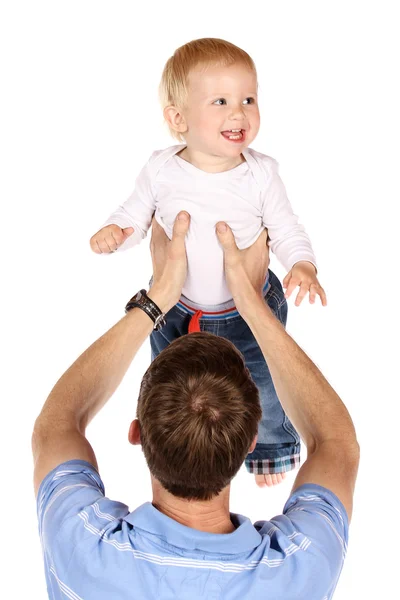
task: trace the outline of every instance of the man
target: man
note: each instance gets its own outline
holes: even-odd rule
[[[152,475],[153,500],[130,513],[125,505],[105,498],[94,452],[84,435],[87,425],[115,391],[138,350],[154,328],[178,301],[186,275],[185,237],[191,218],[184,212],[178,214],[171,242],[154,222],[152,239],[153,283],[146,297],[136,297],[131,311],[78,358],[54,387],[35,424],[32,443],[35,463],[35,488],[38,493],[38,517],[50,598],[95,599],[155,598],[208,599],[308,598],[321,600],[331,598],[343,565],[359,457],[359,450],[352,421],[344,405],[317,368],[289,336],[262,299],[260,291],[268,260],[265,231],[250,249],[238,251],[230,227],[220,222],[215,229],[224,252],[226,278],[237,308],[254,335],[266,359],[282,406],[307,446],[308,456],[299,473],[282,515],[253,525],[247,518],[229,513],[230,482],[248,453],[254,448],[260,413],[258,394],[238,351],[226,340],[206,333],[193,333],[176,340],[153,361],[143,378],[138,401],[138,420],[132,421],[128,435],[132,444],[141,444]]]

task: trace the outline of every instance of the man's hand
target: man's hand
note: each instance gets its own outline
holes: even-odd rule
[[[315,304],[315,298],[317,294],[319,295],[323,306],[327,306],[327,300],[325,292],[321,286],[316,276],[316,268],[311,262],[302,261],[295,264],[283,280],[283,287],[287,288],[285,294],[285,298],[288,299],[296,287],[299,286],[300,290],[296,298],[295,306],[299,306],[306,295],[309,291],[309,300],[311,304]]]
[[[112,224],[102,228],[90,239],[90,244],[92,251],[99,254],[103,253],[107,254],[115,252],[126,240],[127,238],[131,236],[134,231],[134,227],[128,227],[123,229],[116,225]]]
[[[265,228],[257,240],[248,248],[243,250],[239,250],[236,244],[234,236],[231,230],[227,224],[223,222],[219,222],[216,226],[216,231],[218,239],[224,251],[224,263],[225,275],[227,283],[238,310],[242,315],[246,307],[248,296],[258,295],[261,299],[261,292],[265,279],[269,263],[269,249],[267,245],[267,231]]]
[[[148,295],[160,308],[165,313],[169,311],[179,300],[184,282],[185,282],[187,274],[187,260],[185,244],[185,238],[189,228],[190,222],[190,216],[186,211],[181,211],[176,218],[173,229],[172,240],[169,240],[163,229],[153,217],[152,224],[152,235],[150,245],[153,267],[153,283]]]
[[[88,348],[61,377],[52,390],[36,422],[32,441],[35,466],[35,487],[36,493],[44,477],[59,464],[72,459],[85,460],[97,467],[96,457],[85,435],[86,427],[97,413],[112,396],[121,382],[135,355],[152,330],[152,321],[139,309],[134,309],[119,320],[115,325]],[[185,236],[189,226],[190,220],[188,213],[180,213],[184,218],[175,222],[172,241],[168,240],[161,227],[154,221],[151,246],[154,274],[154,285],[148,294],[164,313],[178,301],[186,274]]]

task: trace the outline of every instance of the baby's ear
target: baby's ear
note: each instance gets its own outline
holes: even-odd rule
[[[166,106],[163,112],[164,118],[170,127],[176,132],[183,133],[187,131],[187,126],[186,121],[183,115],[176,106]]]

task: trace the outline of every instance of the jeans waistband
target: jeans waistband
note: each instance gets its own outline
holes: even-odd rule
[[[201,309],[202,313],[201,319],[224,319],[240,315],[236,308],[233,299],[227,301],[227,302],[216,305],[203,305],[196,303],[182,295],[181,296],[179,301],[175,306],[188,314],[192,315]],[[271,285],[269,278],[269,274],[268,272],[266,278],[262,292],[264,296],[268,291]]]

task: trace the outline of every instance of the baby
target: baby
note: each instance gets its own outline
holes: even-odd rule
[[[269,246],[288,272],[283,282],[286,292],[272,270],[267,271],[262,293],[281,324],[286,325],[287,313],[287,299],[296,288],[300,287],[295,303],[299,305],[308,292],[311,304],[320,295],[322,304],[326,306],[326,296],[316,277],[316,262],[309,238],[291,209],[275,160],[248,147],[256,138],[260,124],[260,115],[257,100],[257,73],[252,59],[247,53],[229,42],[210,37],[193,41],[177,49],[165,65],[160,86],[160,93],[164,116],[173,137],[182,143],[153,153],[137,178],[134,191],[128,200],[113,213],[100,230],[90,240],[92,250],[97,253],[108,253],[127,249],[139,243],[147,235],[153,215],[171,239],[174,220],[178,212],[185,209],[191,216],[190,229],[186,238],[188,273],[180,301],[166,316],[167,325],[151,334],[152,361],[172,340],[193,331],[207,331],[227,338],[240,350],[259,390],[263,413],[255,449],[246,459],[246,469],[255,475],[259,486],[279,484],[287,472],[300,464],[300,438],[286,416],[277,397],[269,371],[257,342],[235,308],[224,276],[223,253],[216,236],[215,226],[218,221],[226,221],[232,229],[238,246],[242,250],[253,244],[264,228],[268,229]]]

